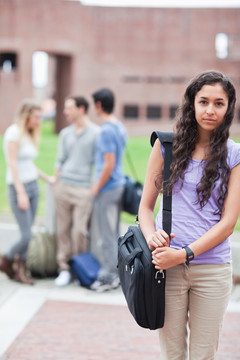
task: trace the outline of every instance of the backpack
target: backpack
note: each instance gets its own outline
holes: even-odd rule
[[[29,244],[28,250],[28,254],[26,264],[27,268],[31,273],[33,277],[41,277],[39,278],[51,277],[57,275],[57,267],[56,254],[57,248],[56,239],[55,235],[45,232],[37,232],[32,238]]]
[[[138,212],[138,210],[142,194],[143,189],[143,185],[139,182],[127,176],[125,176],[126,181],[124,189],[123,198],[123,211],[127,212],[131,214],[136,215]]]

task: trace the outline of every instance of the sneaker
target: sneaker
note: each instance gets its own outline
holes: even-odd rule
[[[75,278],[74,281],[74,285],[79,286],[81,286],[81,283],[79,279]]]
[[[54,280],[55,285],[60,287],[68,285],[71,281],[72,280],[72,276],[70,272],[68,270],[64,270],[60,272],[58,276],[55,280],[55,282]]]
[[[109,283],[99,280],[94,281],[92,285],[90,287],[91,290],[98,292],[103,292],[111,290],[116,289],[120,286],[120,282],[119,278],[115,278],[111,283]]]

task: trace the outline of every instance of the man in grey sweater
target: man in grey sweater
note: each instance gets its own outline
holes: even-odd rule
[[[88,103],[85,98],[72,96],[65,99],[64,112],[67,120],[70,124],[61,131],[59,135],[59,142],[57,160],[55,165],[57,182],[54,189],[56,210],[57,244],[57,259],[59,274],[55,281],[55,286],[64,286],[69,284],[72,278],[68,262],[71,257],[87,250],[87,245],[88,225],[93,203],[93,196],[90,191],[95,151],[95,141],[99,131],[99,127],[90,121],[87,115],[88,107]]]

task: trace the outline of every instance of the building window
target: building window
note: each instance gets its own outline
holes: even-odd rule
[[[155,105],[148,105],[147,108],[147,118],[150,119],[160,119],[162,115],[162,111],[161,106]]]
[[[218,59],[226,59],[228,56],[228,35],[224,33],[218,33],[215,38],[215,43],[216,55]]]
[[[137,105],[125,105],[124,108],[124,117],[130,119],[134,119],[138,118],[139,114],[139,109]]]
[[[169,109],[169,115],[170,119],[174,119],[175,118],[178,107],[178,105],[171,105]]]
[[[32,60],[32,82],[34,87],[37,88],[45,88],[48,83],[48,54],[44,52],[40,51],[37,51],[33,53]]]
[[[13,69],[16,69],[17,65],[17,55],[18,54],[9,52],[10,53],[0,53],[0,68],[3,72],[7,73],[11,73]]]

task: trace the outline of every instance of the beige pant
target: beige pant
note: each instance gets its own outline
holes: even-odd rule
[[[213,265],[202,265],[190,264],[190,266],[183,264],[167,270],[166,281],[166,296],[165,323],[163,328],[159,329],[161,360],[212,360],[216,359],[219,337],[225,311],[230,297],[231,289],[231,264]]]
[[[69,266],[67,262],[72,256],[86,251],[88,244],[87,240],[88,236],[88,226],[93,204],[93,196],[88,188],[84,188],[73,186],[59,182],[55,187],[54,191],[56,208],[57,246],[57,260],[59,271],[64,270],[69,270]]]

